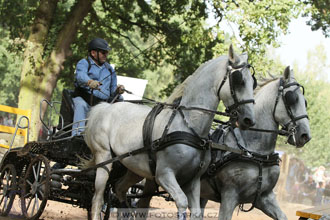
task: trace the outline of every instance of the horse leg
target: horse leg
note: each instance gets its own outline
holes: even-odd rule
[[[126,194],[129,188],[135,184],[141,181],[143,178],[141,177],[129,170],[127,170],[126,174],[120,179],[115,183],[115,192],[117,197],[120,202],[120,203],[125,204],[125,207],[128,207],[126,203]]]
[[[195,178],[191,181],[189,186],[184,189],[184,191],[188,199],[188,204],[190,211],[191,215],[191,219],[202,219],[200,205],[200,178],[198,177],[199,178]]]
[[[201,213],[202,219],[204,216],[205,208],[208,201],[208,199],[202,198],[200,198]]]
[[[104,203],[104,192],[106,185],[107,181],[109,177],[107,170],[101,167],[97,168],[96,172],[95,183],[95,192],[92,201],[92,218],[93,220],[97,220],[100,218],[101,208]],[[95,154],[95,159],[96,164],[100,163],[110,158],[111,158],[111,156],[110,152],[102,152],[102,155],[101,153],[97,154]],[[111,170],[112,164],[108,164],[104,166],[109,170]]]
[[[256,207],[260,209],[262,211],[267,215],[275,220],[287,220],[287,218],[283,211],[280,208],[276,199],[275,193],[271,192],[269,194],[263,195],[257,200]]]
[[[233,191],[235,190],[225,190],[224,188],[221,192],[221,203],[219,211],[219,220],[231,220],[234,210],[238,204],[238,199],[237,201],[238,195]]]
[[[136,215],[137,219],[142,220],[148,219],[147,218],[148,214],[150,205],[150,202],[152,198],[152,194],[153,194],[157,191],[158,187],[158,185],[152,180],[148,180],[147,178],[145,185],[144,184],[143,196],[138,202],[138,214]]]
[[[178,219],[181,220],[186,219],[186,210],[188,206],[188,201],[186,196],[180,187],[172,170],[166,169],[164,169],[160,171],[156,170],[156,182],[166,191],[171,195],[175,202],[178,210]]]
[[[115,183],[115,192],[118,199],[121,207],[118,207],[118,212],[117,219],[130,219],[130,217],[131,213],[127,211],[129,207],[126,202],[127,202],[126,194],[129,188],[135,184],[136,183],[142,180],[143,178],[137,175],[129,170],[127,170],[126,174],[119,180]],[[122,209],[126,209],[126,213],[124,210]]]

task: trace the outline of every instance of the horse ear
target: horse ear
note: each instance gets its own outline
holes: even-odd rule
[[[291,73],[290,66],[287,66],[284,71],[284,79],[286,80],[290,79],[291,76],[292,78]]]
[[[239,58],[235,53],[233,49],[232,43],[229,48],[229,61],[234,64],[235,63],[239,63]]]

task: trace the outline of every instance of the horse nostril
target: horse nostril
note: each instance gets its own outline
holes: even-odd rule
[[[305,133],[301,135],[301,139],[304,140],[305,144],[306,143],[311,139],[309,135],[306,133]]]
[[[249,126],[249,127],[254,125],[256,123],[254,122],[249,118],[244,118],[243,121],[245,125]]]

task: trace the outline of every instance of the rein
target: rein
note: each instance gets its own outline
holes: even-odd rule
[[[287,136],[291,133],[286,130],[280,129],[282,130],[277,130],[263,129],[250,127],[250,128],[246,129],[249,130],[260,132],[271,133],[275,133],[283,136]],[[217,119],[213,119],[214,122],[217,123],[221,124],[228,125],[228,122],[225,122]]]
[[[158,105],[159,104],[161,105],[179,109],[186,110],[195,110],[204,112],[210,114],[214,114],[223,116],[227,116],[228,117],[232,115],[226,112],[222,112],[214,110],[198,107],[188,107],[181,105],[178,107],[177,108],[177,104],[173,104],[164,102],[160,102],[149,98],[144,97],[140,97],[144,100],[131,100],[125,101],[125,100],[122,102],[129,102],[137,104],[154,104]],[[129,94],[135,94],[125,89],[125,93],[126,92]]]

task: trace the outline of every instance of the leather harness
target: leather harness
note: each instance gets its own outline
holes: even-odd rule
[[[188,126],[193,134],[183,131],[176,131],[169,133],[168,132],[170,126],[178,112],[184,120],[184,115],[182,111],[181,106],[177,105],[173,107],[173,111],[165,128],[162,135],[159,139],[152,141],[152,133],[154,126],[154,122],[158,114],[163,110],[164,106],[163,104],[156,104],[151,111],[147,116],[143,126],[143,137],[144,147],[148,149],[150,169],[151,169],[153,176],[155,176],[156,164],[156,152],[164,149],[172,145],[177,144],[184,144],[197,149],[204,151],[206,151],[210,146],[208,138],[203,138],[198,135],[193,128]]]

